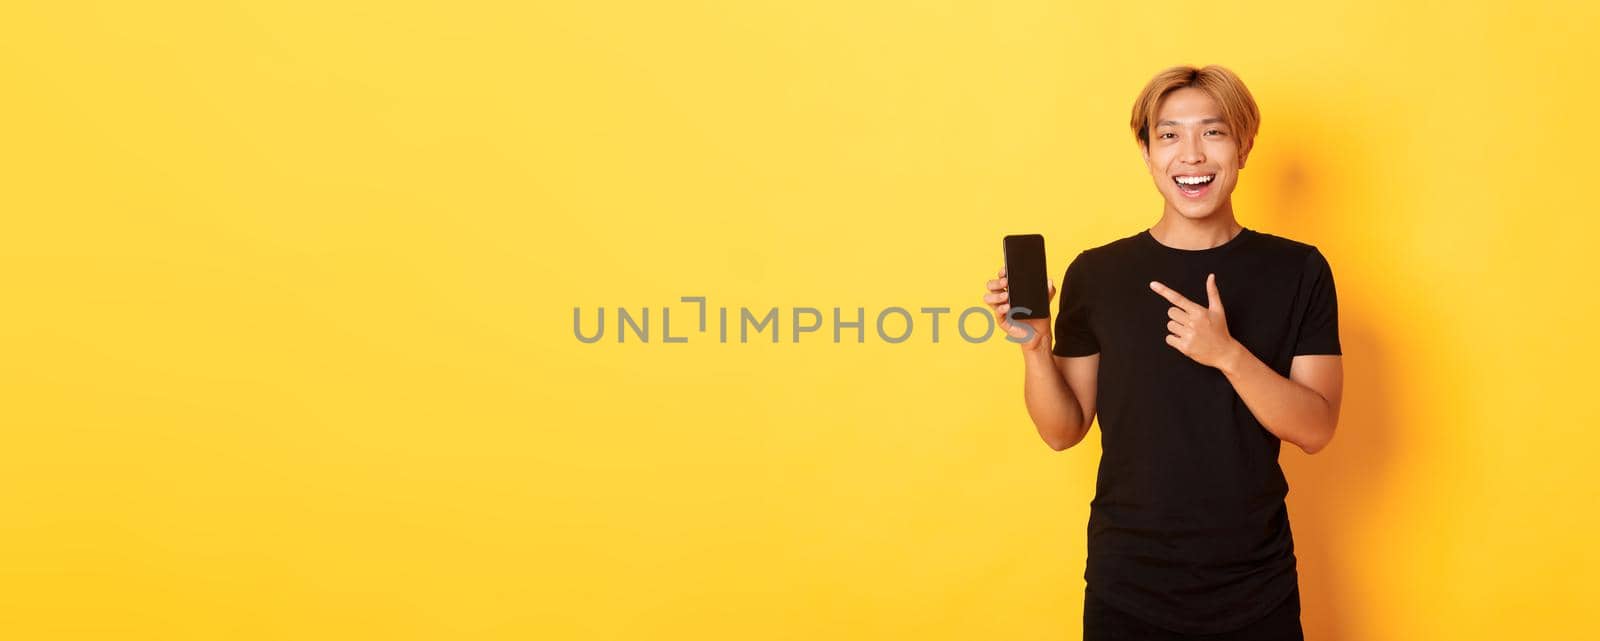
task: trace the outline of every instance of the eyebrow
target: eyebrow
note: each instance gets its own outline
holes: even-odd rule
[[[1224,121],[1219,117],[1210,117],[1198,121],[1199,124],[1219,123]],[[1158,123],[1158,127],[1171,125],[1175,126],[1183,124],[1174,120],[1165,120]]]

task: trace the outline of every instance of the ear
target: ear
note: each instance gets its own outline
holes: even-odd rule
[[[1139,141],[1138,144],[1143,161],[1147,168],[1147,172],[1151,170],[1151,164],[1148,146],[1143,141]]]
[[[1239,153],[1238,166],[1239,169],[1243,169],[1246,164],[1247,157],[1253,147],[1253,140],[1244,144]]]

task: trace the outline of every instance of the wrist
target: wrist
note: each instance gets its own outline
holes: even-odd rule
[[[1049,364],[1053,366],[1053,355],[1051,351],[1052,346],[1049,337],[1045,337],[1037,345],[1033,346],[1023,345],[1021,349],[1023,354],[1024,360],[1044,364]]]
[[[1248,349],[1235,339],[1231,341],[1229,346],[1218,364],[1218,368],[1227,376],[1231,377],[1236,375],[1244,363],[1244,359],[1250,356]]]

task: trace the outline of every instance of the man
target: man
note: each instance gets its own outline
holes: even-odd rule
[[[1131,125],[1148,170],[1165,202],[1161,218],[1152,228],[1078,253],[1066,271],[1056,318],[1010,321],[1004,269],[985,295],[1008,334],[1022,341],[1026,408],[1042,439],[1058,452],[1081,442],[1099,411],[1103,451],[1088,523],[1084,639],[1302,639],[1296,560],[1286,506],[1287,485],[1277,459],[1284,440],[1312,455],[1329,445],[1338,419],[1343,378],[1332,269],[1315,246],[1244,227],[1236,221],[1231,199],[1259,126],[1258,109],[1244,84],[1227,68],[1172,67],[1155,76],[1135,101]]]

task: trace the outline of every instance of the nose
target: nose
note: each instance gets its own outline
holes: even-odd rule
[[[1205,160],[1201,142],[1197,137],[1186,137],[1179,152],[1179,161],[1190,164],[1202,164]]]

